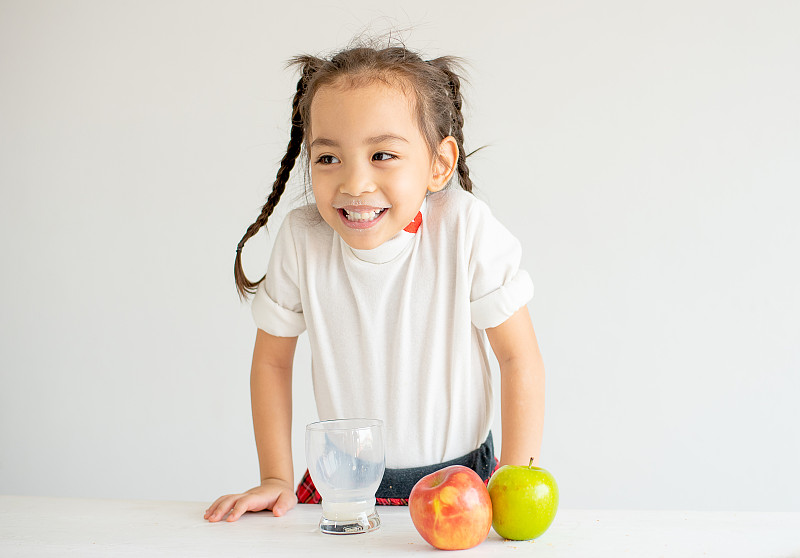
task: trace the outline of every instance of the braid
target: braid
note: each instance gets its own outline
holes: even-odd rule
[[[306,91],[307,82],[314,70],[309,60],[304,62],[302,75],[298,82],[296,93],[293,100],[290,139],[286,153],[282,159],[272,190],[258,217],[254,223],[249,226],[245,234],[237,245],[234,272],[237,289],[242,300],[249,294],[253,294],[265,276],[255,282],[251,282],[246,276],[243,270],[241,260],[241,253],[245,243],[261,229],[267,222],[284,191],[291,172],[300,153],[303,143],[303,120],[299,105]]]
[[[457,143],[459,153],[457,163],[457,170],[461,187],[468,192],[472,192],[472,181],[469,175],[469,169],[466,162],[467,155],[463,143],[464,139],[463,128],[464,120],[462,112],[462,106],[463,102],[460,90],[461,86],[459,76],[442,63],[436,64],[446,76],[448,80],[448,85],[453,109],[451,113],[452,117],[451,130],[451,134]],[[440,59],[433,62],[439,62]]]

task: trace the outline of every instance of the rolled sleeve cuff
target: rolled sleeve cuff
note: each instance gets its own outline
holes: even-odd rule
[[[506,320],[525,304],[532,299],[534,291],[533,283],[528,273],[523,270],[519,270],[515,277],[496,290],[470,303],[472,323],[479,329],[484,329],[498,326]]]
[[[295,337],[301,334],[306,328],[303,312],[295,312],[281,306],[270,298],[263,288],[258,288],[251,307],[252,316],[257,327],[272,335],[280,337]]]

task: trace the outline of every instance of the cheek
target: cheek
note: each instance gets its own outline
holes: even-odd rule
[[[427,168],[420,164],[417,164],[412,166],[400,169],[395,172],[385,175],[387,185],[396,187],[403,190],[414,189],[421,187],[427,187],[430,176]]]
[[[326,178],[323,174],[319,173],[314,173],[313,170],[310,175],[311,181],[311,189],[317,199],[323,199],[328,195],[326,194],[329,190],[327,183],[331,180],[326,180]]]

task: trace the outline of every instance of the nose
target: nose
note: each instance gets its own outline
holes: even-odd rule
[[[339,187],[339,192],[355,197],[367,193],[376,191],[376,185],[370,168],[366,165],[353,162],[349,164],[345,167]]]

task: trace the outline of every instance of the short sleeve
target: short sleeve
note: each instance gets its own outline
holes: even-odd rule
[[[292,228],[293,217],[291,212],[284,221],[275,239],[265,279],[258,287],[251,306],[251,310],[256,326],[266,332],[279,337],[296,337],[306,329],[302,306],[299,284],[298,254]]]
[[[470,305],[472,322],[479,330],[498,326],[531,300],[535,289],[528,273],[520,269],[521,255],[521,244],[491,213],[487,205],[476,199],[469,213],[469,218],[467,239],[471,243],[469,255],[470,293]]]

